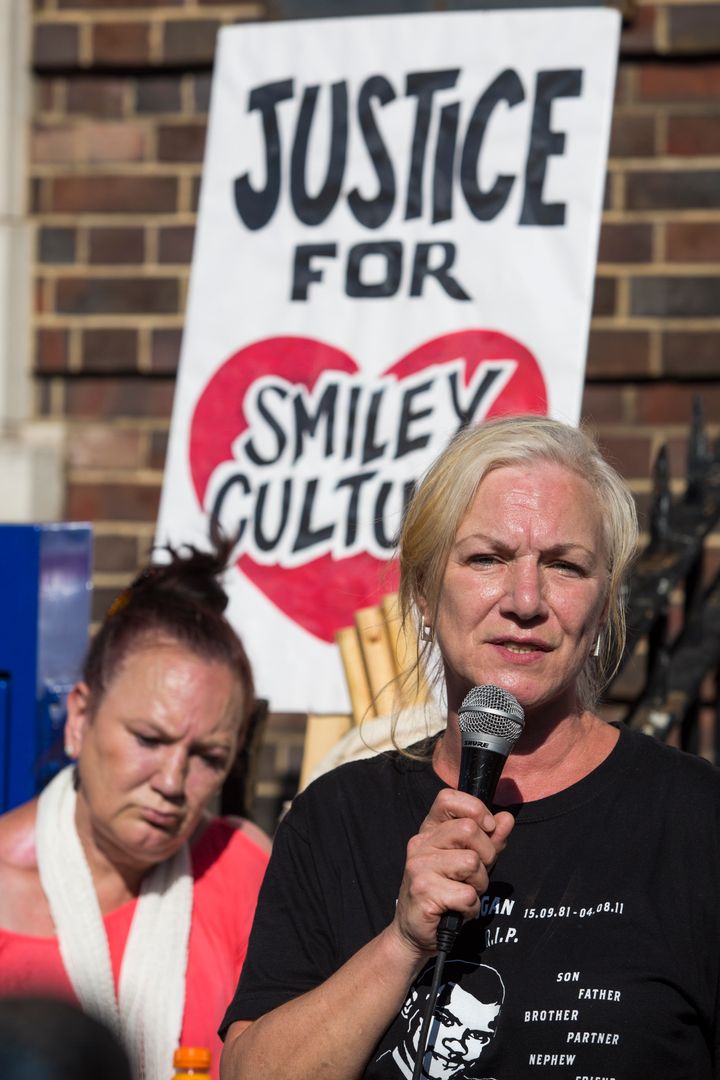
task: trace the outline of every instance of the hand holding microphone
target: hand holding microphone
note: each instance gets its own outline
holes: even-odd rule
[[[513,695],[494,686],[474,687],[466,696],[459,711],[462,745],[459,789],[448,787],[440,792],[418,833],[409,843],[405,871],[396,913],[396,927],[403,939],[422,955],[428,956],[435,951],[440,919],[445,933],[460,928],[464,919],[471,916],[488,884],[488,873],[512,826],[512,820],[497,819],[496,827],[474,800],[480,799],[489,807],[504,764],[523,727],[523,711]]]
[[[461,760],[458,790],[468,793],[479,799],[489,807],[493,800],[499,779],[508,756],[524,729],[524,712],[517,699],[507,691],[492,685],[485,685],[471,688],[457,712],[462,741]],[[438,947],[448,952],[464,919],[459,913],[451,911],[442,916],[438,929]]]
[[[514,696],[496,686],[486,685],[472,688],[463,700],[458,715],[462,744],[458,791],[467,793],[481,800],[487,807],[491,805],[502,770],[509,754],[524,729],[524,716],[522,708]],[[438,992],[441,984],[445,960],[464,920],[462,913],[450,910],[444,913],[439,922],[436,936],[438,952],[428,999],[426,1004],[417,1047],[412,1080],[419,1080],[422,1073],[422,1065]]]

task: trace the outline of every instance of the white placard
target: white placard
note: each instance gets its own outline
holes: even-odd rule
[[[618,12],[594,7],[367,17],[248,25],[224,29],[219,36],[189,300],[158,529],[159,542],[207,544],[209,514],[239,539],[230,578],[230,616],[247,645],[261,693],[275,710],[337,711],[347,708],[347,693],[333,636],[360,609],[394,588],[393,541],[410,487],[458,428],[496,414],[533,411],[575,422],[579,419],[620,25]]]

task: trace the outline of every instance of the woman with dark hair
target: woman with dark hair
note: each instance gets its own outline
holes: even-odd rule
[[[30,996],[0,998],[0,1076],[5,1080],[132,1080],[130,1060],[121,1042],[107,1025],[85,1013],[71,1002],[51,997]]]
[[[223,613],[228,600],[218,580],[229,550],[226,544],[215,554],[171,551],[168,563],[150,565],[115,601],[91,645],[81,680],[68,695],[65,751],[74,763],[59,773],[37,798],[0,817],[0,994],[50,993],[78,1000],[83,1009],[109,1023],[127,1045],[141,1077],[166,1080],[178,1042],[213,1048],[215,1076],[219,1057],[215,1030],[243,962],[258,889],[267,863],[268,838],[248,821],[215,818],[210,811],[240,748],[254,702],[252,674],[243,646]]]
[[[541,416],[490,420],[457,436],[419,484],[406,512],[400,538],[401,603],[406,619],[414,619],[422,652],[436,658],[447,714],[446,728],[420,746],[345,765],[322,776],[299,795],[277,831],[240,984],[224,1020],[223,1080],[402,1080],[413,1074],[432,1080],[463,1076],[516,1080],[526,1077],[712,1080],[719,1072],[720,774],[706,762],[603,719],[597,697],[623,654],[625,579],[637,542],[633,496],[585,432]],[[466,697],[479,686],[524,711],[524,727],[503,769],[492,806],[457,788],[463,754],[460,717]],[[427,1040],[419,1050],[419,1003],[437,950],[437,927],[446,911],[459,912],[463,922],[449,957],[450,981],[437,999]],[[504,995],[472,992],[475,970],[504,986]]]

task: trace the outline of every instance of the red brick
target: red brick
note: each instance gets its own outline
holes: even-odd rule
[[[60,328],[41,328],[35,332],[35,364],[36,370],[46,373],[57,372],[66,370],[68,366],[68,331]]]
[[[638,7],[634,6],[632,18],[625,23],[622,28],[620,47],[621,55],[625,56],[639,54],[644,55],[655,52],[656,42],[657,7],[650,5]]]
[[[91,124],[85,130],[85,140],[88,163],[133,162],[143,161],[147,156],[147,146],[148,138],[146,128],[140,124],[125,121],[121,123]]]
[[[694,318],[720,316],[720,277],[694,275],[680,276],[652,276],[634,278],[630,283],[630,303],[631,313],[636,316],[655,317]]]
[[[609,158],[641,157],[653,156],[655,152],[655,121],[652,116],[616,115],[612,122]]]
[[[161,76],[144,74],[137,82],[135,106],[139,114],[162,114],[177,113],[181,110],[182,100],[181,77],[166,75]]]
[[[158,161],[200,163],[203,159],[206,131],[206,126],[203,122],[192,124],[162,125],[157,129]]]
[[[196,113],[205,114],[209,113],[210,98],[212,83],[212,77],[211,73],[199,73],[192,78],[192,96],[194,109]]]
[[[201,186],[201,176],[193,177],[191,183],[190,204],[190,211],[196,214],[198,209]]]
[[[631,102],[634,96],[634,91],[635,75],[637,68],[637,64],[630,63],[622,60],[618,67],[615,86],[614,105],[625,105]]]
[[[95,212],[118,213],[171,213],[177,208],[177,180],[171,177],[131,176],[66,176],[51,180],[51,211],[66,213],[86,213]]]
[[[68,11],[77,10],[84,11],[95,10],[102,11],[106,10],[181,6],[186,0],[56,0],[58,10]]]
[[[154,330],[152,334],[151,355],[151,369],[159,374],[174,374],[177,370],[182,337],[182,331],[178,329],[167,328]]]
[[[68,416],[100,418],[105,417],[169,417],[172,406],[174,386],[173,380],[150,377],[100,378],[82,377],[68,381],[66,388],[66,409]]]
[[[74,124],[64,123],[55,125],[38,124],[31,133],[30,156],[32,162],[41,164],[74,162],[81,159],[80,139],[80,129]]]
[[[158,234],[158,262],[163,263],[189,264],[191,260],[195,231],[194,226],[172,226],[165,228],[160,228]]]
[[[586,383],[584,391],[581,411],[583,419],[591,425],[610,421],[619,423],[633,418],[626,416],[626,404],[622,387],[616,385],[608,386]]]
[[[720,208],[720,169],[693,170],[661,170],[653,171],[645,170],[628,173],[625,179],[626,191],[626,207],[631,210],[681,209]]]
[[[138,544],[135,538],[122,535],[96,533],[93,538],[93,562],[95,570],[103,572],[117,572],[126,571],[130,574],[134,573],[138,560]]]
[[[720,155],[720,113],[716,112],[706,115],[672,115],[668,117],[667,128],[667,153],[674,155]]]
[[[150,468],[159,469],[164,469],[166,460],[168,441],[168,432],[153,432],[150,441],[150,455],[148,464]]]
[[[720,8],[716,4],[706,3],[704,4],[684,4],[680,7],[669,6],[667,10],[667,20],[669,48],[672,53],[691,53],[695,55],[720,52]]]
[[[615,313],[616,293],[616,282],[614,278],[598,276],[595,280],[592,312],[594,316],[600,316],[611,315]]]
[[[42,227],[38,234],[38,261],[50,264],[65,264],[74,263],[76,256],[76,229],[64,227]]]
[[[93,60],[96,65],[129,66],[139,67],[148,62],[150,55],[150,25],[146,22],[102,22],[92,27],[92,50]]]
[[[125,112],[128,82],[117,77],[88,75],[68,78],[66,84],[66,109],[69,114],[121,118]]]
[[[720,222],[673,222],[666,226],[666,256],[669,261],[692,262],[720,262]],[[720,375],[720,356],[717,370]]]
[[[69,425],[67,437],[67,456],[70,467],[83,469],[102,468],[116,468],[139,469],[142,465],[142,433],[136,429],[127,429],[104,423],[89,425]]]
[[[599,378],[628,379],[635,377],[645,377],[650,374],[650,340],[648,332],[628,330],[591,328],[587,360],[587,373],[589,378],[595,379]]]
[[[51,126],[47,125],[37,127],[32,136],[32,160],[40,164],[73,163],[105,163],[142,161],[146,155],[147,133],[141,125],[127,122],[121,123],[89,123],[79,124],[75,122]]]
[[[210,65],[214,58],[217,34],[221,24],[216,20],[187,18],[181,21],[168,21],[164,27],[163,52],[165,64],[179,64],[202,63]]]
[[[34,81],[32,89],[34,101],[34,105],[33,112],[36,114],[55,110],[55,92],[58,80],[38,74]]]
[[[97,314],[174,313],[178,311],[179,297],[179,285],[175,278],[147,277],[135,278],[59,277],[56,284],[56,305],[59,312],[71,314]]]
[[[701,395],[707,416],[720,416],[720,385],[716,383],[695,383],[688,385],[677,382],[663,384],[639,386],[637,392],[637,413],[639,422],[658,424],[688,424],[692,414],[692,398],[697,394]]]
[[[88,259],[91,264],[141,264],[145,258],[145,233],[142,227],[100,227],[90,229],[88,233]]]
[[[652,440],[647,434],[629,435],[617,435],[604,432],[598,439],[601,450],[609,462],[627,479],[646,479],[649,473],[651,464]]]
[[[79,27],[73,24],[63,23],[41,23],[34,27],[32,51],[32,62],[36,69],[68,68],[77,66],[79,58]]]
[[[36,378],[33,388],[34,392],[35,412],[39,417],[51,417],[55,415],[55,402],[53,398],[53,386],[56,380],[48,378]]]
[[[720,351],[720,330],[686,331],[673,331],[665,331],[662,337],[662,359],[663,371],[672,377],[718,379]]]
[[[90,328],[83,331],[82,340],[82,366],[85,371],[119,373],[123,371],[137,372],[138,335],[136,329],[118,328]]]
[[[693,63],[645,63],[639,69],[639,81],[638,94],[639,100],[673,103],[683,101],[703,101],[720,98],[720,62],[697,61]]]
[[[71,482],[68,486],[68,512],[71,520],[90,520],[129,521],[152,522],[156,520],[160,495],[160,486],[134,484],[127,482],[121,484],[115,483],[80,484]]]
[[[598,261],[611,263],[634,262],[644,263],[652,261],[653,226],[649,224],[636,224],[603,222],[600,237]]]

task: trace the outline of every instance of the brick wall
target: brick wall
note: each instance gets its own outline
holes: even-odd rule
[[[96,534],[94,616],[99,617],[148,551],[157,511],[189,271],[215,38],[220,25],[265,17],[265,4],[218,0],[35,0],[32,52],[34,88],[28,206],[35,226],[33,358],[37,417],[62,421],[67,431],[66,518],[92,520]],[[661,442],[669,440],[675,488],[681,487],[692,395],[701,394],[711,435],[720,434],[720,2],[639,5],[624,27],[583,412],[638,496],[641,511],[648,509],[649,468]],[[262,772],[263,798],[278,801],[297,768],[302,726],[298,717],[270,717]]]

